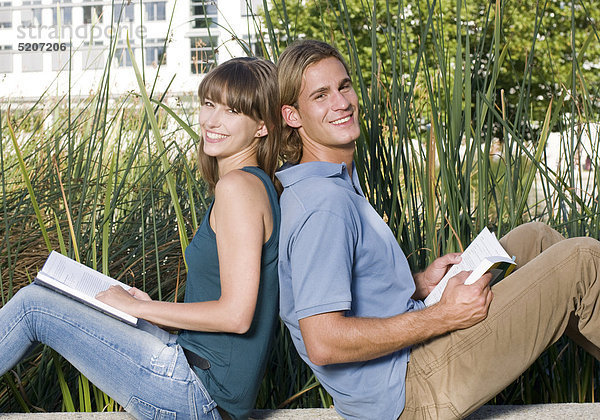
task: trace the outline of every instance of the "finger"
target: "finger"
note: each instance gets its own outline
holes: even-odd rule
[[[485,287],[488,287],[492,279],[492,274],[490,273],[485,273],[482,277],[473,283],[472,284],[477,286],[481,288],[482,291]]]
[[[460,272],[449,280],[449,283],[458,284],[464,284],[465,281],[471,273],[471,271],[463,271],[461,272]]]
[[[457,261],[460,262],[462,259],[462,253],[450,253],[446,255],[453,261]]]
[[[450,253],[441,257],[436,260],[440,266],[444,266],[456,264],[460,262],[461,258],[460,253]]]
[[[486,305],[489,309],[489,307],[493,299],[494,295],[493,290],[492,292],[491,288],[490,288],[486,297]]]
[[[463,282],[471,275],[472,271],[470,270],[466,271],[462,271],[460,272],[456,275],[453,277],[461,279]]]

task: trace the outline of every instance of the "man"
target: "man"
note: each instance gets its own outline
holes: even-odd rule
[[[358,100],[342,56],[328,44],[316,41],[300,41],[287,48],[279,59],[278,70],[282,115],[288,128],[284,146],[287,160],[295,164],[277,173],[285,189],[281,197],[282,218],[279,259],[281,317],[287,325],[297,349],[334,400],[337,411],[348,419],[460,418],[474,411],[521,374],[539,355],[565,331],[599,359],[600,320],[596,304],[600,290],[600,242],[586,238],[563,240],[561,235],[540,223],[528,224],[516,229],[500,241],[510,255],[516,255],[520,268],[490,290],[488,275],[469,286],[463,284],[468,273],[462,273],[451,279],[439,303],[425,308],[422,301],[451,265],[461,260],[459,254],[449,254],[435,260],[425,271],[413,276],[392,232],[363,196],[353,164],[355,141],[359,136]]]

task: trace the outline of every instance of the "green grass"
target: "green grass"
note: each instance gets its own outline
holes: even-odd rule
[[[571,31],[587,31],[584,44],[566,42],[574,59],[571,74],[561,82],[564,88],[550,101],[535,105],[545,110],[538,121],[533,118],[531,97],[527,94],[535,68],[530,66],[516,76],[521,88],[511,104],[496,86],[512,58],[500,2],[491,4],[479,31],[468,30],[458,18],[450,31],[436,2],[414,2],[419,28],[407,28],[407,20],[391,11],[406,4],[379,0],[375,15],[372,2],[320,1],[327,12],[314,29],[314,36],[335,43],[348,58],[361,102],[362,135],[356,150],[357,168],[368,199],[388,223],[415,270],[424,267],[438,255],[464,247],[484,225],[502,234],[527,220],[544,220],[567,236],[584,235],[599,237],[598,133],[591,137],[592,172],[584,171],[578,161],[589,125],[599,121],[596,87],[588,84],[580,65],[589,47],[600,43],[596,32],[572,25]],[[95,268],[147,291],[157,300],[182,300],[186,270],[182,248],[195,230],[210,198],[195,169],[195,98],[184,98],[181,108],[167,106],[168,91],[161,96],[145,90],[115,98],[110,93],[110,60],[101,80],[90,98],[49,97],[50,89],[34,104],[11,104],[10,117],[5,107],[0,114],[0,185],[3,193],[0,214],[0,297],[3,304],[35,275],[51,248],[58,249]],[[53,352],[40,347],[0,381],[0,411],[115,410],[120,408]],[[599,363],[563,338],[516,381],[496,397],[495,402],[508,404],[598,400]],[[295,351],[287,330],[281,325],[257,403],[259,407],[327,407],[333,403]],[[301,32],[295,25],[302,19],[294,2],[278,0],[267,15],[255,16],[254,26],[265,25],[262,52],[275,61],[285,45]],[[558,168],[550,167],[544,147],[550,132],[564,133],[559,144],[563,160]],[[536,21],[528,47],[531,58],[543,53],[534,41],[542,23]],[[461,1],[451,13],[460,17],[470,4]],[[357,27],[355,14],[364,18]]]

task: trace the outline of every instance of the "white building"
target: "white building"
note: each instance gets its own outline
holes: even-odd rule
[[[257,36],[255,32],[257,25],[255,17],[263,0],[135,0],[128,4],[116,0],[113,8],[111,0],[0,0],[0,102],[38,99],[47,88],[50,95],[62,95],[69,91],[73,96],[86,95],[98,88],[102,76],[110,75],[110,91],[112,95],[138,89],[126,40],[128,35],[138,68],[145,73],[146,81],[153,82],[158,71],[156,90],[164,91],[173,78],[169,91],[175,93],[194,92],[202,75],[216,63],[234,56],[247,55],[243,48],[254,49]]]

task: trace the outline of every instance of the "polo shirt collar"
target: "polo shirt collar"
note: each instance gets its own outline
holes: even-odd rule
[[[321,161],[313,161],[294,165],[284,164],[275,174],[285,188],[295,183],[311,177],[336,177],[341,179],[347,183],[349,188],[353,189],[361,195],[364,195],[361,189],[354,162],[352,164],[352,182],[348,174],[346,163],[336,163]]]

